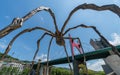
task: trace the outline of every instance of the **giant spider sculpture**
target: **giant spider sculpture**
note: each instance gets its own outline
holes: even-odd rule
[[[51,36],[51,37],[48,49],[48,55],[47,59],[49,58],[49,54],[50,48],[53,38],[57,39],[56,40],[56,43],[61,46],[63,46],[68,59],[68,61],[69,63],[70,61],[68,57],[68,55],[65,44],[65,39],[70,39],[70,38],[65,36],[69,31],[75,29],[79,27],[87,28],[91,28],[104,40],[111,46],[113,51],[109,53],[112,54],[117,53],[120,57],[120,55],[116,48],[107,41],[104,36],[102,36],[98,30],[97,31],[96,27],[92,26],[88,26],[83,24],[79,25],[76,26],[68,29],[64,32],[64,30],[67,24],[71,17],[77,10],[82,9],[90,9],[99,11],[108,10],[109,10],[116,14],[120,17],[120,8],[117,6],[113,4],[111,5],[98,6],[94,4],[83,4],[81,5],[80,5],[74,8],[70,13],[68,17],[65,21],[62,28],[61,29],[61,30],[58,29],[54,13],[52,11],[50,8],[46,7],[43,6],[36,9],[32,11],[23,17],[21,18],[15,18],[12,23],[8,26],[1,30],[0,31],[0,38],[4,37],[5,36],[11,32],[22,26],[23,22],[30,18],[31,17],[38,12],[42,11],[43,10],[47,11],[48,12],[49,12],[53,19],[55,28],[56,29],[55,33],[51,31],[44,28],[40,27],[29,28],[22,31],[15,36],[10,42],[3,55],[1,58],[2,61],[4,58],[10,50],[12,45],[17,38],[21,35],[27,32],[30,32],[36,30],[41,30],[45,31],[44,33],[37,42],[37,49],[34,55],[33,60],[34,61],[37,54],[39,50],[39,44],[42,39],[47,35]],[[77,38],[72,38],[75,39],[79,39]],[[69,65],[71,68],[70,64]],[[34,62],[33,63],[34,65]]]

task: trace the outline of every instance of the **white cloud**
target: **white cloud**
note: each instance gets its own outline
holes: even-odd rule
[[[57,67],[62,67],[70,69],[70,67],[68,63],[67,64],[63,64],[53,65]],[[73,63],[70,63],[72,70],[73,68]]]
[[[7,46],[3,43],[0,43],[0,47],[1,49],[5,49],[6,47]]]
[[[42,17],[40,17],[43,22],[44,20],[44,18]]]
[[[103,71],[102,66],[103,65],[106,63],[101,59],[97,59],[99,60],[95,60],[87,61],[87,68],[95,71]],[[59,65],[55,65],[58,67],[70,68],[68,64],[61,64]],[[71,62],[70,64],[73,69],[73,64]]]
[[[100,66],[105,64],[105,62],[101,59],[96,60],[98,61],[93,60],[96,61],[92,63],[88,62],[87,65],[88,69],[90,69],[96,71],[103,71],[102,66]]]
[[[47,54],[42,54],[41,56],[37,56],[36,59],[36,60],[41,59],[42,62],[47,61]]]
[[[6,19],[10,19],[10,16],[5,16]]]
[[[114,3],[119,3],[120,1],[118,0],[113,0]]]
[[[98,61],[94,60],[93,60],[91,64],[91,61],[87,63],[88,68],[92,70],[99,71],[103,70],[101,66],[102,65],[106,63],[101,59],[96,60]],[[109,41],[111,44],[117,46],[115,45],[120,45],[120,35],[116,33],[114,33],[111,35],[112,39],[113,40]],[[93,61],[94,61],[94,62],[93,63]]]
[[[40,23],[44,24],[45,23],[44,19],[42,15],[38,16],[40,17]]]
[[[26,50],[31,50],[31,48],[25,45],[22,47]]]
[[[7,47],[6,42],[7,41],[2,40],[4,41],[0,41],[0,49],[5,49]]]
[[[113,40],[108,42],[112,43],[110,44],[117,46],[115,45],[120,45],[120,35],[116,33],[114,33],[111,35]]]

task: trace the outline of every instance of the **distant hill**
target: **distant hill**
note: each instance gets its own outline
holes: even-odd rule
[[[72,75],[70,73],[70,69],[68,68],[64,68],[52,66],[51,73],[51,75]],[[9,55],[6,56],[4,61],[7,62],[15,61],[16,62],[29,63],[30,65],[31,61],[24,60],[20,60],[17,58],[12,57]],[[88,71],[88,75],[104,75],[106,74],[102,71],[94,71],[89,69]],[[81,75],[85,75],[84,74],[81,70],[80,73]],[[1,52],[0,54],[0,58],[1,58],[3,54]],[[36,64],[36,66],[37,66],[37,65]],[[35,66],[35,68],[36,68],[36,67]]]
[[[53,67],[51,73],[51,75],[72,75],[70,73],[70,69],[66,68],[57,67]],[[104,75],[106,74],[102,71],[94,71],[89,69],[88,71],[88,75]],[[81,70],[80,73],[81,75],[85,75],[84,74]]]
[[[12,62],[10,61],[18,62],[27,63],[31,63],[31,61],[25,60],[20,60],[17,58],[15,58],[9,55],[6,55],[4,61],[7,62]],[[0,53],[0,59],[2,57],[3,53]]]
[[[5,59],[7,58],[8,59],[19,60],[19,59],[9,56],[11,55],[7,55],[6,54]],[[3,53],[0,53],[0,59],[2,57]]]

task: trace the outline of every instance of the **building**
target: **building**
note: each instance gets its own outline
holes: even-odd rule
[[[96,40],[90,39],[90,43],[96,51],[97,50],[108,47],[110,46],[102,39],[97,40],[95,39]],[[112,69],[107,63],[107,61],[106,63],[105,61],[106,65],[102,65],[102,67],[104,71],[106,74],[107,75],[115,75],[114,71]],[[103,59],[104,61],[106,60],[104,59]]]
[[[106,47],[110,47],[109,46],[103,39],[96,40],[98,39],[92,40],[94,39],[90,39],[90,43],[93,47],[95,50],[101,49]]]
[[[18,68],[19,72],[22,72],[24,68],[24,65],[20,64],[21,63],[9,62],[11,63],[7,63],[7,64],[3,66],[6,67]]]

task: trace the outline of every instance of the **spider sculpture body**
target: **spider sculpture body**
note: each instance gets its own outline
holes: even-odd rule
[[[47,59],[49,58],[49,54],[50,48],[53,38],[56,38],[56,43],[59,45],[64,47],[65,52],[67,56],[68,57],[68,55],[65,44],[65,39],[70,39],[69,37],[65,37],[65,36],[69,31],[80,27],[85,28],[91,28],[103,39],[112,47],[113,47],[113,49],[117,49],[112,46],[100,33],[96,28],[97,27],[92,26],[88,26],[83,24],[79,25],[76,26],[68,29],[64,32],[64,30],[67,24],[71,17],[77,10],[81,9],[85,10],[86,9],[90,9],[100,11],[108,10],[111,11],[116,14],[120,17],[120,8],[118,6],[111,4],[113,5],[96,6],[98,5],[92,4],[82,4],[78,6],[73,9],[70,13],[68,17],[65,21],[62,28],[60,29],[62,30],[58,30],[58,29],[54,13],[52,11],[50,8],[46,7],[43,6],[36,9],[32,11],[23,17],[21,18],[15,18],[11,24],[4,28],[5,29],[0,30],[0,38],[2,38],[7,35],[11,32],[21,27],[22,27],[23,22],[24,22],[30,18],[31,17],[38,12],[42,11],[43,10],[44,10],[50,13],[51,16],[53,20],[54,24],[56,30],[55,33],[47,29],[40,27],[29,28],[24,30],[19,33],[11,40],[4,53],[2,57],[1,58],[2,61],[4,58],[10,50],[12,46],[12,45],[17,38],[21,35],[27,32],[30,32],[36,30],[40,30],[44,31],[44,34],[38,39],[37,44],[37,49],[34,55],[33,60],[34,61],[37,54],[38,53],[40,44],[39,45],[40,41],[44,38],[44,36],[48,35],[52,37],[51,38],[48,49],[48,55]],[[117,51],[118,50],[112,50],[115,52],[119,54]],[[70,62],[69,58],[68,58],[68,62]],[[74,39],[79,39],[77,38],[71,38]]]
[[[55,33],[56,39],[56,43],[61,46],[64,46],[65,45],[65,41],[64,40],[63,35],[60,31],[56,31]]]

